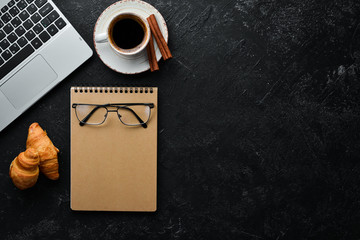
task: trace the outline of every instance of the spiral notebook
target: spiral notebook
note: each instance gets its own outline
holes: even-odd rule
[[[158,88],[112,87],[71,87],[71,94],[71,206],[71,210],[96,211],[156,211],[157,181],[157,98]],[[150,112],[150,116],[146,126],[127,126],[121,122],[131,121],[118,114],[116,107],[110,107],[105,120],[101,125],[80,125],[78,116],[86,112],[73,107],[77,104],[108,104],[110,103],[152,103],[153,107]],[[107,111],[103,109],[103,115],[96,113],[98,118],[92,117],[91,121],[101,121]]]

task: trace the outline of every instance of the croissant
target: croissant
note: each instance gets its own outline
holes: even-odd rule
[[[9,174],[15,186],[20,189],[23,190],[34,186],[37,181],[39,174],[39,168],[40,160],[39,155],[36,150],[32,148],[28,148],[25,152],[20,153],[12,162],[10,166]]]
[[[59,178],[59,174],[58,169],[59,169],[58,158],[58,154],[59,150],[55,147],[47,135],[47,133],[40,127],[38,123],[34,123],[30,125],[28,132],[28,136],[26,144],[26,148],[35,148],[39,154],[40,158],[40,171],[48,178],[52,180],[56,180]]]

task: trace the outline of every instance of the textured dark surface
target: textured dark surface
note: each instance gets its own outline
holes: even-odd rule
[[[356,0],[238,0],[178,1],[153,0],[148,1],[162,13],[168,24],[170,44],[174,59],[160,63],[160,72],[126,76],[110,71],[95,55],[0,134],[0,239],[261,239],[360,239],[360,77],[360,2]],[[72,212],[69,206],[70,167],[69,148],[69,87],[82,84],[159,86],[158,209],[157,213],[138,213]],[[20,192],[13,185],[8,175],[9,164],[18,153],[24,150],[28,126],[35,121],[40,122],[60,151],[60,180],[53,182],[41,176],[35,188]],[[76,0],[57,0],[56,3],[92,48],[92,30],[98,15],[114,1]]]

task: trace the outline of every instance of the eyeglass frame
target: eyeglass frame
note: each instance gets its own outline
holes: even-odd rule
[[[143,128],[147,128],[147,122],[149,121],[151,114],[151,109],[155,107],[153,103],[118,103],[98,104],[93,104],[77,103],[73,103],[71,107],[75,109],[75,112],[76,116],[79,121],[79,125],[81,126],[88,125],[99,125],[103,124],[106,120],[109,112],[116,112],[120,122],[127,126],[137,126],[141,125]],[[134,115],[139,122],[139,124],[133,125],[124,123],[121,119],[121,117],[119,114],[118,109],[122,109],[130,110]],[[140,105],[149,106],[150,108],[149,117],[145,123],[136,113],[133,109],[126,107],[129,106],[138,106]],[[90,123],[85,122],[92,116],[95,111],[99,109],[100,108],[104,108],[108,111],[107,112],[104,119],[101,123],[98,124]],[[93,109],[92,109],[90,113],[85,116],[83,120],[80,120],[75,107],[79,105],[97,106]],[[110,110],[106,107],[116,107],[117,109],[115,110]]]

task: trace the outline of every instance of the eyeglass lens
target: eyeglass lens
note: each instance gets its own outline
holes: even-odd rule
[[[129,106],[118,108],[118,114],[121,121],[126,125],[139,125],[140,123],[139,119],[135,116],[137,115],[145,124],[149,119],[150,115],[150,108],[149,106],[141,105],[136,105],[134,106]],[[136,114],[136,115],[132,112],[133,110]]]
[[[103,123],[105,120],[107,116],[107,110],[105,107],[101,107],[89,105],[77,105],[76,108],[76,114],[79,121],[84,122],[87,124],[94,124],[94,125]]]

